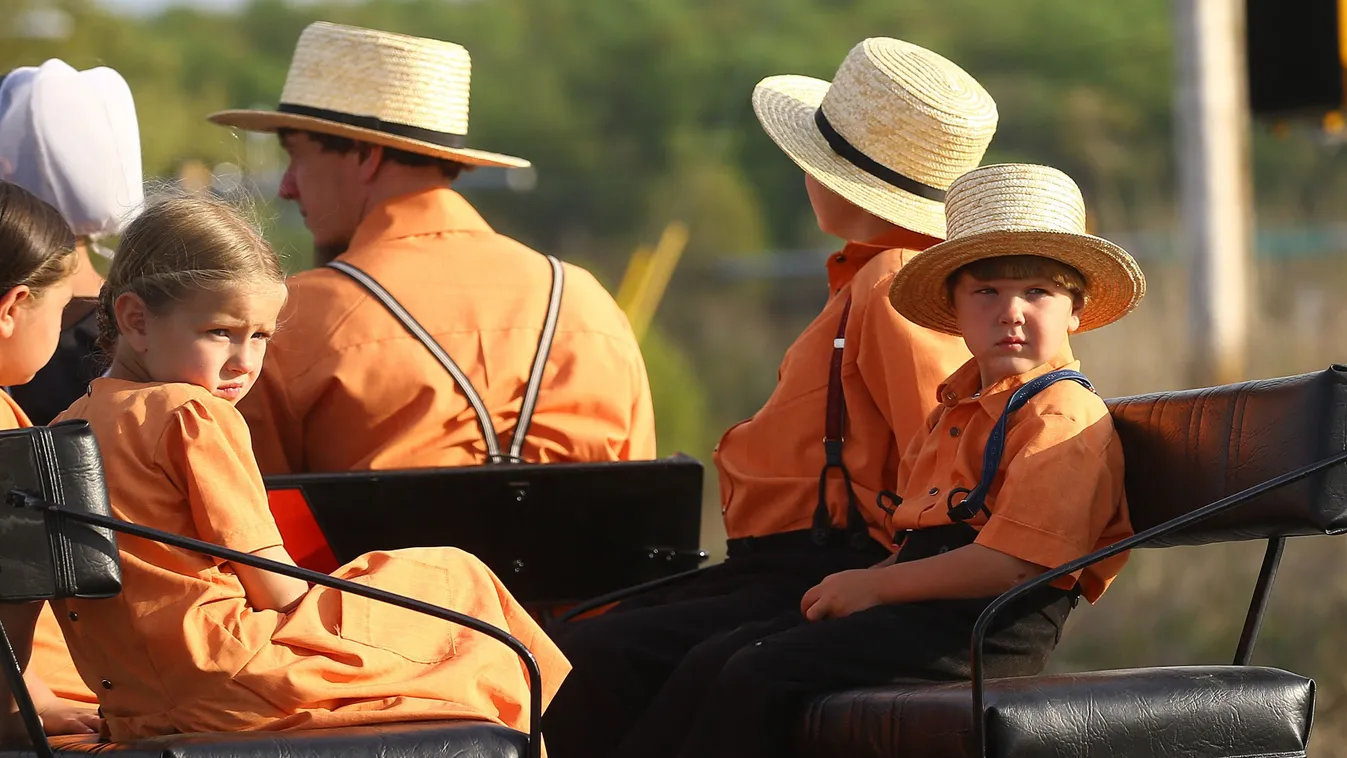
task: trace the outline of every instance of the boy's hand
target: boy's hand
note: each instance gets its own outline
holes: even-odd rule
[[[100,720],[96,709],[91,707],[79,707],[59,701],[39,714],[45,732],[48,736],[98,733]]]
[[[879,590],[880,572],[874,569],[858,569],[841,572],[827,576],[817,585],[806,592],[801,601],[801,611],[810,622],[830,618],[841,618],[880,604],[882,600]]]

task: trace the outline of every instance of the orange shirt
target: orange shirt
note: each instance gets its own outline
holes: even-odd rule
[[[720,473],[722,511],[729,538],[758,536],[809,528],[818,499],[818,478],[825,461],[823,446],[828,380],[833,345],[846,299],[852,297],[842,371],[847,417],[843,458],[851,474],[860,506],[875,539],[888,546],[893,533],[884,531],[884,512],[875,504],[878,491],[889,488],[897,474],[900,451],[926,432],[925,418],[934,406],[935,387],[970,355],[961,339],[912,325],[889,304],[888,291],[894,275],[916,251],[878,248],[851,243],[827,262],[831,297],[821,313],[790,346],[780,367],[778,386],[759,412],[727,431],[716,448],[715,461]],[[846,494],[840,475],[830,475],[829,501],[834,525],[845,525]]]
[[[1001,464],[985,501],[991,517],[981,512],[968,523],[979,530],[976,543],[1046,568],[1055,567],[1132,535],[1124,493],[1123,451],[1107,408],[1101,398],[1073,381],[1059,381],[1037,394],[1010,417]],[[902,500],[888,521],[889,533],[949,524],[947,497],[952,488],[972,489],[980,479],[985,445],[1014,390],[1034,378],[1058,369],[1080,370],[1067,345],[1057,358],[1024,374],[1006,378],[980,392],[980,371],[972,359],[950,377],[933,396],[941,404],[931,419],[929,436],[915,442],[903,459],[895,490]],[[1078,577],[1083,594],[1091,603],[1098,599],[1127,560],[1125,553],[1085,569]],[[1075,582],[1063,579],[1060,586],[1069,589]]]
[[[75,667],[60,628],[50,608],[44,605],[35,630],[29,668],[36,673],[57,697],[79,705],[97,704],[97,697],[84,683]],[[14,399],[6,392],[0,391],[0,429],[14,429],[32,427],[30,420]]]
[[[483,462],[486,449],[471,405],[427,349],[357,283],[335,270],[320,268],[291,277],[289,298],[259,383],[239,406],[251,428],[258,462],[265,474],[469,465]],[[370,274],[406,307],[464,371],[490,411],[503,450],[508,450],[541,332],[551,288],[551,270],[545,257],[494,231],[460,195],[446,188],[400,196],[375,208],[361,223],[347,252],[339,258]],[[529,462],[600,461],[654,458],[656,450],[653,414],[645,364],[630,326],[611,296],[587,271],[566,264],[559,325],[522,455]]]
[[[313,728],[434,719],[488,720],[519,729],[527,727],[528,703],[525,668],[505,646],[461,627],[323,588],[312,588],[290,613],[253,610],[230,564],[149,541],[119,534],[124,590],[114,599],[57,601],[55,607],[78,668],[99,687],[104,715],[114,742],[168,733]],[[188,384],[141,384],[105,378],[94,381],[89,395],[77,401],[61,418],[87,418],[101,447],[112,512],[119,518],[251,553],[281,543],[252,454],[246,424],[230,404]],[[510,632],[531,648],[542,667],[544,702],[549,701],[570,666],[494,576],[477,559],[449,547],[366,554],[338,570],[335,575],[464,612]]]

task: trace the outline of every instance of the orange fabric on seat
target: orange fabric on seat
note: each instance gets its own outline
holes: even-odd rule
[[[1053,568],[1132,535],[1124,491],[1124,464],[1122,448],[1103,400],[1074,381],[1060,381],[1039,392],[1009,418],[1001,465],[985,500],[991,518],[980,512],[968,523],[979,530],[976,543],[1040,566]],[[969,360],[931,395],[940,403],[931,420],[929,436],[915,441],[905,456],[896,481],[901,502],[888,520],[889,531],[929,528],[949,524],[947,500],[952,488],[973,489],[981,477],[985,445],[1014,390],[1035,378],[1058,369],[1080,369],[1066,345],[1061,354],[1042,366],[980,390],[981,379],[976,360]],[[1127,560],[1126,552],[1077,573],[1083,594],[1091,603],[1099,598]],[[1069,590],[1076,582],[1064,577],[1058,585]]]
[[[103,711],[113,741],[171,733],[312,728],[437,719],[484,720],[526,730],[529,707],[527,674],[520,660],[503,644],[462,627],[324,588],[312,588],[292,611],[253,610],[229,563],[125,535],[120,540],[124,588],[117,598],[93,601],[68,600],[54,603],[77,665],[90,681],[100,682]],[[251,451],[246,424],[231,404],[188,384],[144,384],[101,378],[61,418],[87,418],[100,443],[114,516],[250,553],[282,544]],[[512,633],[531,649],[543,671],[542,700],[547,704],[570,668],[561,654],[491,572],[474,557],[449,547],[366,554],[335,571],[334,575],[457,610]]]
[[[320,472],[470,465],[484,462],[485,449],[478,422],[467,399],[425,347],[357,283],[333,269],[321,268],[297,274],[288,283],[290,294],[258,384],[239,405],[252,430],[255,453],[263,473]],[[547,309],[553,274],[544,256],[492,230],[462,197],[447,188],[404,195],[379,205],[362,221],[347,252],[338,257],[374,277],[416,318],[463,370],[488,407],[503,451],[509,450]],[[557,331],[522,455],[529,462],[640,460],[655,457],[655,429],[645,364],[630,326],[611,296],[586,270],[567,264]]]
[[[818,499],[818,478],[825,461],[823,445],[830,360],[844,305],[851,298],[842,376],[847,415],[844,457],[872,537],[890,546],[892,534],[884,529],[884,512],[875,505],[877,492],[891,487],[898,470],[899,456],[913,439],[925,436],[925,418],[934,406],[934,388],[970,356],[961,339],[912,325],[891,307],[887,294],[894,275],[918,251],[878,248],[852,243],[828,260],[830,298],[823,310],[789,348],[780,366],[778,386],[755,416],[727,430],[716,449],[715,461],[720,472],[722,511],[730,539],[809,529]],[[830,476],[828,494],[834,526],[845,524],[846,495],[841,476]]]
[[[36,673],[57,697],[78,705],[98,704],[97,697],[84,682],[76,669],[59,626],[49,607],[44,607],[38,620],[34,636],[29,668]],[[14,429],[32,427],[31,421],[13,398],[6,392],[0,391],[0,429]]]

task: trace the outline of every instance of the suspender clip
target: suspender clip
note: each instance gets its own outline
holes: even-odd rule
[[[825,438],[823,442],[825,453],[825,463],[826,467],[841,467],[844,465],[842,456],[844,440],[840,439],[829,439]]]

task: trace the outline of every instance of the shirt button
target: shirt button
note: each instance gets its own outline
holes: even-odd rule
[[[78,621],[78,613],[74,611],[70,611],[68,614],[69,619],[73,622],[74,621]]]
[[[938,487],[933,487],[929,490],[928,494],[932,496],[938,495],[939,491]]]
[[[113,685],[111,681],[106,679],[101,679],[101,685],[105,690],[109,690],[113,688]]]
[[[842,263],[846,261],[846,256],[842,254],[837,254],[834,259],[837,263]]]
[[[952,391],[948,391],[945,395],[945,400],[949,402],[955,402],[958,398],[958,394]]]
[[[951,427],[949,433],[951,437],[958,437],[962,431],[957,427]]]

